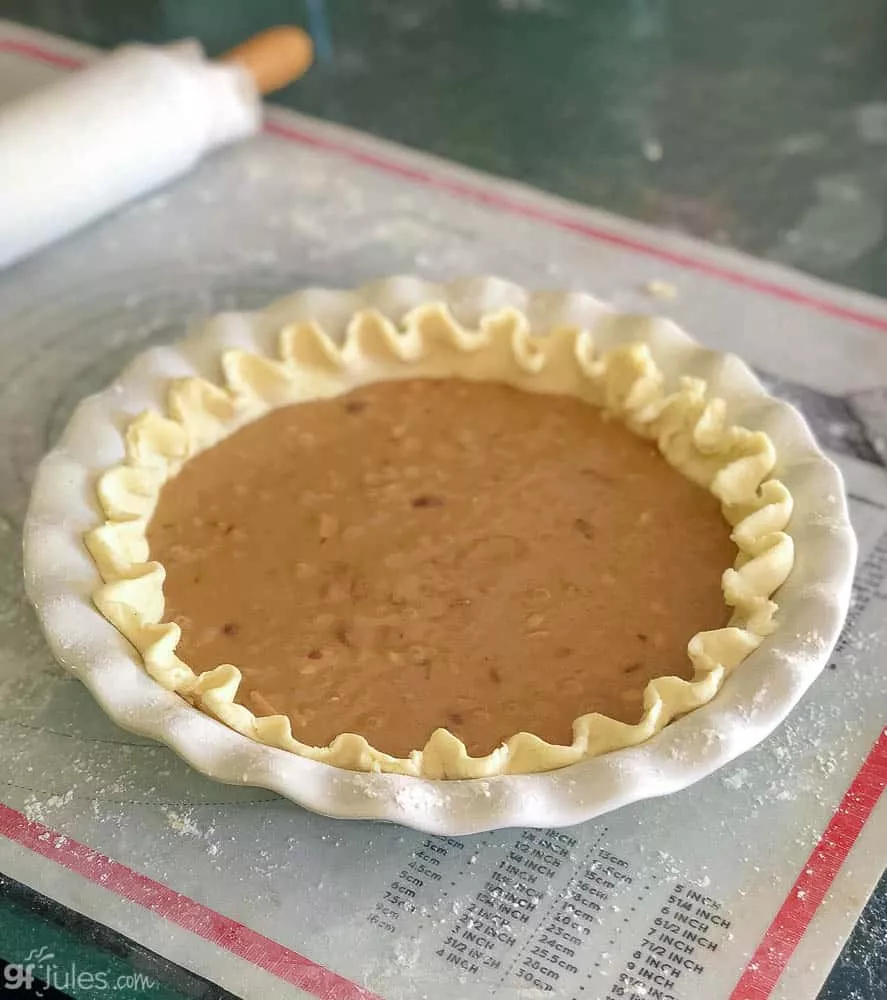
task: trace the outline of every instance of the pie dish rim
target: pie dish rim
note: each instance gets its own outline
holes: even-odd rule
[[[454,833],[536,822],[566,826],[625,802],[685,786],[747,749],[775,727],[823,667],[844,618],[856,556],[839,471],[816,447],[803,419],[790,406],[769,397],[742,361],[701,348],[670,322],[635,323],[589,296],[573,293],[530,293],[497,279],[476,279],[439,286],[411,278],[394,278],[351,293],[312,289],[288,297],[255,314],[222,314],[180,345],[148,351],[135,360],[112,387],[80,404],[59,446],[41,463],[24,534],[28,590],[57,658],[85,681],[107,712],[121,725],[168,743],[198,769],[221,780],[263,785],[324,814],[389,819],[422,829]],[[805,571],[806,585],[792,573],[784,618],[808,622],[805,631],[780,629],[729,678],[717,698],[673,723],[645,743],[540,774],[498,776],[445,782],[420,777],[348,772],[255,742],[224,727],[167,692],[143,673],[140,661],[122,637],[87,604],[83,546],[74,544],[71,527],[84,517],[84,484],[113,462],[106,459],[114,449],[108,429],[118,432],[142,408],[138,398],[154,395],[165,370],[184,364],[211,369],[221,350],[234,347],[266,353],[277,329],[293,318],[322,317],[336,330],[355,309],[371,306],[396,319],[411,307],[433,300],[444,300],[463,322],[506,305],[524,309],[535,329],[553,326],[552,317],[584,326],[605,317],[624,323],[616,342],[645,337],[668,377],[680,372],[705,373],[715,392],[777,439],[780,463],[801,476],[792,492],[805,515],[803,527],[816,537],[815,575]],[[783,664],[782,674],[754,692],[750,706],[742,703],[748,664],[764,653],[769,662]],[[111,661],[139,667],[140,679],[127,670],[125,685],[108,675]],[[91,455],[83,457],[84,435],[99,422],[105,426]],[[80,486],[67,499],[56,487],[65,474]],[[75,589],[64,583],[65,575],[84,581]],[[809,595],[801,602],[790,600],[799,588]],[[802,602],[805,613],[788,614]]]

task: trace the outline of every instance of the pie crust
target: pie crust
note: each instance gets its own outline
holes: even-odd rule
[[[548,771],[648,739],[675,718],[711,701],[729,672],[773,630],[776,605],[770,598],[791,572],[794,556],[792,539],[784,532],[792,512],[792,495],[773,475],[777,455],[768,434],[731,425],[722,399],[708,398],[703,380],[685,376],[671,392],[646,343],[633,343],[596,356],[590,331],[571,327],[552,329],[544,336],[531,336],[527,316],[512,307],[484,315],[474,329],[467,329],[439,302],[413,308],[397,326],[374,309],[354,313],[340,346],[315,322],[292,323],[280,332],[278,360],[231,349],[221,356],[224,388],[197,377],[173,381],[168,388],[166,415],[150,410],[135,418],[125,430],[126,461],[101,475],[97,493],[106,521],[84,537],[105,583],[94,594],[95,605],[136,647],[150,676],[209,714],[255,741],[350,770],[392,772],[430,778],[461,778]],[[343,733],[325,747],[306,746],[293,738],[287,716],[258,717],[235,700],[241,677],[236,665],[224,664],[199,676],[175,654],[181,633],[177,624],[164,622],[163,566],[149,560],[146,529],[163,485],[189,458],[278,406],[339,395],[367,382],[418,377],[455,377],[503,382],[530,392],[567,394],[602,408],[640,436],[653,440],[667,461],[693,481],[709,490],[720,502],[739,553],[734,567],[723,574],[723,593],[733,612],[728,626],[692,636],[688,646],[693,678],[659,677],[646,685],[643,717],[634,726],[594,713],[577,717],[570,746],[552,745],[529,733],[517,733],[487,756],[471,757],[460,739],[442,727],[404,759],[379,752],[359,734]]]

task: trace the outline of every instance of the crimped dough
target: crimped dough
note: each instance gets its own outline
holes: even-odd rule
[[[684,377],[676,391],[666,393],[663,376],[645,344],[635,343],[595,357],[590,331],[564,327],[535,338],[523,313],[510,308],[482,317],[477,330],[465,330],[441,304],[430,303],[413,310],[402,320],[402,330],[372,309],[354,314],[341,347],[311,321],[294,324],[281,331],[279,361],[232,350],[222,355],[225,389],[198,378],[177,379],[168,389],[167,417],[150,410],[132,421],[126,431],[126,462],[107,471],[98,482],[98,495],[107,520],[84,538],[105,582],[94,594],[95,606],[138,648],[150,676],[229,726],[259,742],[348,769],[385,771],[435,778],[461,778],[546,771],[645,740],[675,718],[711,700],[729,672],[773,630],[776,606],[770,598],[792,570],[793,542],[785,532],[793,502],[784,484],[770,477],[777,455],[768,435],[726,424],[724,401],[706,398],[705,382]],[[225,664],[198,676],[176,656],[180,627],[164,621],[163,566],[149,560],[146,530],[162,485],[192,456],[275,407],[340,394],[366,382],[424,376],[497,380],[528,391],[569,394],[606,409],[639,435],[655,440],[668,462],[719,498],[740,555],[723,577],[724,596],[733,613],[728,627],[696,634],[688,644],[693,680],[661,676],[644,689],[644,716],[634,726],[594,713],[577,717],[570,746],[551,745],[531,734],[519,732],[487,756],[470,758],[463,743],[446,729],[437,729],[424,747],[401,759],[379,752],[358,734],[341,734],[327,747],[310,747],[294,739],[286,716],[258,717],[234,700],[242,677],[236,666]]]

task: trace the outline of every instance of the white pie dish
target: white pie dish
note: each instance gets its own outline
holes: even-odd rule
[[[796,545],[795,569],[779,593],[780,623],[776,632],[735,670],[714,700],[672,724],[644,744],[542,774],[444,782],[412,777],[345,771],[254,742],[205,715],[149,678],[130,644],[94,608],[90,598],[100,579],[81,537],[101,517],[94,493],[97,475],[123,458],[122,430],[141,410],[160,407],[169,378],[196,373],[217,381],[220,352],[231,347],[269,355],[278,330],[289,322],[312,317],[337,334],[356,310],[372,306],[395,321],[420,302],[443,301],[463,324],[473,324],[482,313],[510,305],[526,311],[535,333],[566,323],[592,328],[612,311],[589,296],[570,293],[531,293],[495,279],[476,279],[438,286],[410,278],[394,278],[354,292],[312,290],[298,293],[259,313],[222,315],[179,345],[149,351],[137,358],[111,387],[79,405],[58,447],[44,459],[37,476],[25,529],[26,585],[57,659],[86,683],[106,712],[121,726],[167,743],[196,768],[217,780],[268,787],[315,811],[338,817],[383,819],[434,832],[461,834],[505,826],[574,824],[635,800],[684,788],[753,746],[778,725],[824,666],[846,615],[855,560],[855,540],[849,523],[840,473],[816,446],[802,418],[791,407],[768,396],[746,366],[735,358],[702,349],[671,323],[608,322],[594,337],[602,348],[644,339],[668,379],[687,373],[705,378],[713,392],[727,401],[731,418],[771,436],[780,455],[776,472],[794,496],[795,508],[788,530]]]

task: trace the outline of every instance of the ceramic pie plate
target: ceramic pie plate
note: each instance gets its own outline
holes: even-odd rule
[[[529,291],[496,279],[482,278],[437,285],[403,276],[350,292],[314,289],[299,292],[257,313],[221,314],[178,345],[153,349],[137,357],[110,388],[80,403],[56,448],[43,459],[36,477],[24,532],[26,587],[57,660],[85,683],[106,713],[123,728],[166,743],[196,769],[218,781],[268,788],[315,812],[339,818],[387,820],[428,832],[459,835],[512,826],[568,826],[631,802],[676,791],[699,780],[757,744],[779,725],[824,667],[841,630],[849,603],[856,551],[841,474],[820,450],[802,417],[791,406],[768,395],[747,366],[735,357],[704,349],[670,321],[620,315],[588,294]],[[475,327],[482,315],[511,306],[527,314],[533,335],[568,325],[588,329],[597,352],[640,341],[646,343],[669,386],[686,374],[706,380],[709,394],[726,400],[729,421],[768,434],[777,450],[774,473],[791,492],[795,506],[787,530],[796,547],[794,569],[777,594],[779,627],[731,673],[715,697],[640,744],[544,773],[443,781],[404,775],[348,771],[255,742],[201,712],[148,676],[135,649],[94,607],[91,596],[102,581],[82,537],[103,518],[94,492],[98,475],[124,459],[124,430],[131,420],[147,409],[162,410],[169,379],[195,375],[218,382],[220,353],[231,348],[272,357],[280,329],[291,323],[312,319],[340,339],[353,313],[372,307],[396,323],[419,304],[442,302],[465,327]]]

